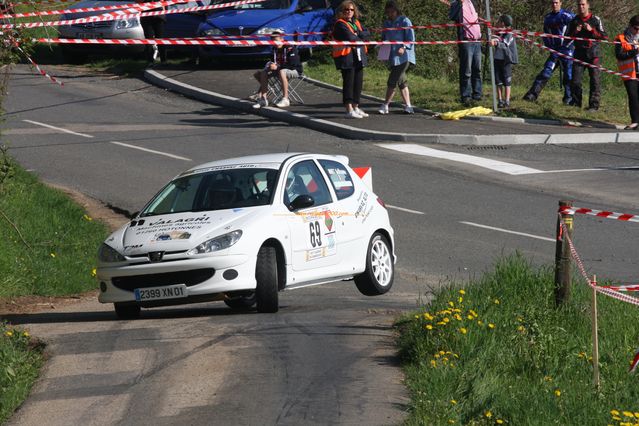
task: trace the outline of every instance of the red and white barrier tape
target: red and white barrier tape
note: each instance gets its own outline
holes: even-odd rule
[[[32,1],[22,1],[10,2],[11,7],[12,6],[17,5],[26,5],[45,4],[50,4],[71,3],[76,1],[74,0],[42,0],[34,1],[36,0]]]
[[[157,7],[168,6],[176,4],[186,3],[190,0],[164,0],[162,1],[156,1],[145,3],[133,3],[121,5],[114,5],[95,7],[79,8],[58,10],[44,11],[30,12],[10,14],[0,14],[0,18],[11,19],[40,16],[46,16],[76,13],[81,13],[101,11],[118,10],[130,8],[137,9],[144,6],[147,6],[151,8]]]
[[[639,215],[619,213],[609,211],[605,211],[586,208],[574,207],[561,207],[558,213],[571,215],[578,214],[590,215],[591,216],[603,218],[612,219],[630,222],[639,222]]]
[[[597,69],[601,70],[603,72],[620,77],[624,80],[632,80],[639,81],[639,78],[631,78],[623,74],[616,71],[610,70],[602,66],[588,63],[575,58],[573,56],[567,55],[556,50],[549,48],[542,44],[526,38],[518,34],[513,33],[516,37],[521,39],[525,42],[530,43],[542,49],[550,52],[556,55],[570,60],[574,62],[585,66],[590,68]]]
[[[65,86],[63,82],[58,80],[54,77],[49,74],[38,65],[20,46],[16,40],[9,36],[11,44],[22,53],[25,58],[34,66],[38,73],[51,81],[61,86]]]
[[[526,37],[530,36],[546,38],[553,38],[570,40],[583,41],[587,41],[596,43],[613,44],[622,44],[619,42],[611,41],[607,39],[597,39],[585,38],[570,36],[550,34],[541,32],[537,32],[525,30],[517,30],[515,29],[511,30],[504,28],[497,28],[495,29],[504,32],[511,32],[514,34],[518,34]]]
[[[639,299],[619,292],[612,288],[600,286],[597,286],[590,278],[586,272],[583,264],[575,248],[571,239],[568,234],[568,230],[560,215],[560,222],[563,232],[563,236],[568,243],[572,257],[575,261],[580,272],[590,287],[595,289],[598,292],[624,302],[639,306]]]
[[[138,10],[133,11],[131,8],[129,13],[115,12],[70,20],[31,22],[27,23],[7,24],[0,25],[0,28],[28,28],[47,27],[82,24],[98,22],[112,21],[118,19],[131,19],[139,17],[157,16],[171,14],[220,9],[239,5],[257,3],[261,2],[266,0],[241,0],[228,3],[205,6],[201,6],[170,10],[141,12]],[[147,10],[149,7],[145,7]]]
[[[620,286],[601,286],[601,288],[608,288],[612,290],[619,291],[634,292],[639,291],[639,285],[622,285]]]

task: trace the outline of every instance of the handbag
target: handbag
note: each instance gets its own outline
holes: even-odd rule
[[[381,46],[378,51],[377,58],[378,60],[383,61],[388,61],[390,57],[391,47],[391,45],[381,45]]]

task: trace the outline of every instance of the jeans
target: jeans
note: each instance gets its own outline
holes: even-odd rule
[[[589,108],[599,109],[600,99],[600,89],[601,87],[600,80],[601,70],[588,67],[589,78]],[[573,77],[571,86],[572,92],[573,104],[580,107],[582,106],[582,81],[586,66],[578,63],[573,63]],[[585,62],[597,65],[599,64],[599,58],[589,59],[575,56],[579,59]]]
[[[459,44],[459,49],[458,47],[459,63],[460,93],[462,100],[472,97],[474,99],[479,100],[482,96],[481,65],[481,59],[482,55],[480,42]]]
[[[571,60],[559,57],[555,54],[550,54],[541,72],[537,76],[529,92],[533,94],[536,98],[551,77],[558,63],[560,64],[563,75],[562,82],[564,90],[563,102],[567,104],[571,102],[572,98],[571,87],[572,73],[573,65]]]

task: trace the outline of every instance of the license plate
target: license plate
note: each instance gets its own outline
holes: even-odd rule
[[[76,38],[83,39],[98,39],[103,38],[103,34],[101,33],[76,33]]]
[[[186,297],[187,295],[186,284],[180,284],[178,285],[165,286],[159,287],[139,288],[134,290],[135,297],[136,301],[142,301],[157,300],[179,298]]]

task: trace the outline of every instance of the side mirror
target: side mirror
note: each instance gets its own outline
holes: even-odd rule
[[[308,195],[299,195],[291,202],[290,207],[293,210],[298,210],[304,208],[310,207],[314,205],[314,200],[312,196]]]

